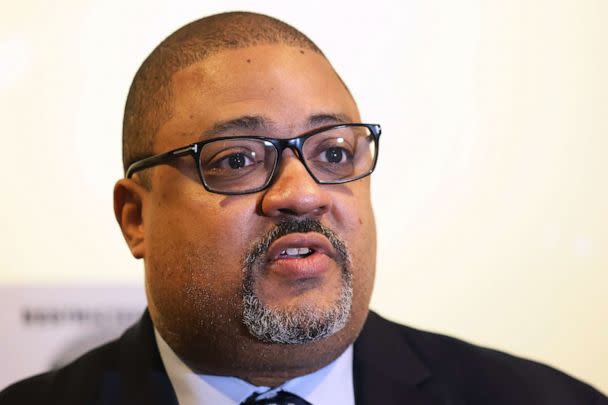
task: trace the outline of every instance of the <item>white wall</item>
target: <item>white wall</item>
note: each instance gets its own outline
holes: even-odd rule
[[[372,307],[391,318],[547,362],[608,391],[608,214],[608,78],[608,24],[608,2],[600,0],[501,0],[335,2],[231,1],[31,1],[4,4],[0,16],[0,120],[2,131],[0,238],[0,284],[9,285],[142,284],[142,264],[131,258],[113,218],[111,196],[114,181],[121,176],[120,142],[122,110],[130,81],[140,63],[160,40],[186,22],[214,12],[235,9],[257,10],[283,19],[310,35],[331,59],[357,98],[365,120],[382,123],[381,161],[374,177],[374,199],[379,231],[378,277]]]

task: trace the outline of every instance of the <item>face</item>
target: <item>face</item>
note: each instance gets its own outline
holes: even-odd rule
[[[325,318],[333,318],[334,325],[310,341],[309,346],[341,350],[355,339],[366,316],[373,283],[375,260],[375,227],[370,201],[369,177],[345,184],[321,185],[315,182],[291,150],[285,150],[274,182],[265,190],[251,194],[227,196],[206,191],[200,183],[194,161],[189,155],[178,159],[174,163],[149,169],[152,187],[142,195],[143,254],[146,270],[146,285],[151,315],[157,329],[176,351],[186,357],[196,356],[193,346],[213,348],[213,353],[245,353],[258,344],[258,354],[278,344],[263,331],[256,333],[256,325],[245,326],[243,313],[265,314],[275,318],[271,323],[292,315],[298,327],[305,329]],[[221,52],[176,73],[173,78],[173,115],[161,128],[155,139],[154,153],[160,153],[202,140],[220,136],[258,135],[279,138],[290,138],[322,126],[343,122],[360,122],[357,108],[351,96],[326,60],[312,51],[281,45],[267,45]],[[345,307],[347,315],[339,318]]]

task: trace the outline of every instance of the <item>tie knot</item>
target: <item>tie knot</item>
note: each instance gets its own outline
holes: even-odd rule
[[[289,392],[281,390],[274,396],[261,399],[259,398],[262,394],[254,393],[241,403],[241,405],[313,405],[299,396]]]

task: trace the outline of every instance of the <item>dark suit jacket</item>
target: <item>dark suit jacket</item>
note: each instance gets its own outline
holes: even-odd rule
[[[518,358],[499,352],[471,345],[449,337],[420,331],[390,322],[371,312],[368,319],[354,346],[354,381],[356,404],[361,405],[388,405],[393,404],[416,405],[429,404],[462,405],[491,404],[608,405],[608,398],[589,386],[547,366]],[[147,311],[140,321],[132,327],[119,339],[90,352],[64,368],[27,379],[9,387],[0,394],[0,404],[93,404],[132,405],[177,404],[175,394],[163,366],[155,341],[152,323]]]

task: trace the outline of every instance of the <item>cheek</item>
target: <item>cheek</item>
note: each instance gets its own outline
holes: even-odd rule
[[[200,194],[188,196],[184,192],[181,199],[172,199],[160,198],[150,209],[146,216],[146,281],[149,297],[155,304],[159,312],[167,316],[192,317],[199,320],[207,317],[228,319],[234,316],[240,305],[240,293],[242,277],[241,260],[248,238],[244,230],[251,221],[248,214],[251,210],[241,206],[224,206],[214,199],[203,199]]]
[[[334,201],[336,202],[334,206],[336,212],[335,215],[341,226],[344,236],[349,242],[350,247],[358,253],[373,250],[375,251],[376,236],[375,229],[375,222],[371,202],[369,190],[369,181],[364,180],[353,182],[347,193],[341,193],[335,196]]]
[[[358,243],[353,246],[352,259],[355,287],[361,295],[364,302],[369,302],[375,278],[376,252],[376,236],[373,216],[368,216],[363,222],[358,233]]]
[[[339,192],[334,195],[334,216],[337,222],[335,230],[340,232],[340,236],[346,241],[351,256],[353,276],[354,298],[354,310],[366,312],[374,282],[376,254],[376,239],[375,222],[371,205],[368,179],[355,182],[349,184],[348,192]]]
[[[243,198],[239,199],[208,193],[198,183],[194,184],[188,183],[179,185],[179,189],[161,193],[153,200],[145,216],[146,242],[150,242],[151,247],[157,247],[168,243],[176,246],[176,252],[184,253],[179,244],[192,246],[189,250],[196,249],[196,255],[207,257],[213,257],[213,263],[224,260],[229,261],[238,260],[241,246],[246,238],[247,227],[251,222],[251,218],[255,213],[255,202]],[[171,257],[176,255],[168,252]]]
[[[202,335],[209,329],[218,330],[231,329],[239,322],[241,310],[241,272],[238,260],[231,260],[224,254],[217,254],[218,246],[213,239],[201,240],[194,242],[190,239],[174,238],[171,243],[161,239],[150,244],[155,248],[146,259],[146,290],[154,321],[160,323],[163,330],[184,337]]]

